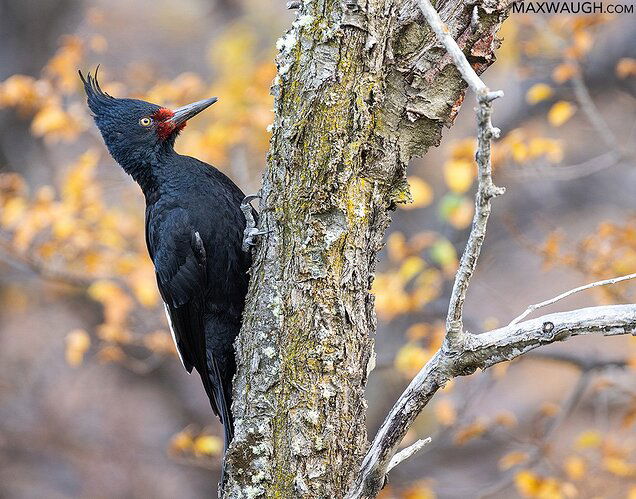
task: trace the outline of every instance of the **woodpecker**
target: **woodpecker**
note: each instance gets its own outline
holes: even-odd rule
[[[190,119],[216,102],[216,97],[203,100],[172,110],[141,100],[113,97],[102,91],[97,79],[97,73],[84,75],[79,71],[95,122],[112,157],[140,186],[146,200],[145,221],[145,235],[148,251],[155,268],[157,282],[178,354],[188,374],[194,368],[199,374],[213,410],[223,424],[226,450],[233,437],[233,425],[231,412],[232,380],[236,367],[233,343],[239,331],[248,284],[251,255],[242,249],[246,221],[241,206],[245,196],[239,187],[216,168],[197,159],[179,154],[174,149],[175,140]]]

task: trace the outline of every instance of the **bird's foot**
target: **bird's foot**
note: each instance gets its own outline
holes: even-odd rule
[[[260,194],[253,194],[245,197],[241,204],[241,209],[246,220],[246,226],[244,230],[242,249],[245,252],[249,252],[251,247],[256,246],[256,238],[263,235],[269,234],[272,230],[259,230],[256,226],[256,220],[254,214],[254,210],[250,202],[256,199],[261,199]]]

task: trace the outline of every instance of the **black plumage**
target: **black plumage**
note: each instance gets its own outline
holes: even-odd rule
[[[102,91],[95,76],[80,74],[86,91],[88,104],[111,155],[140,186],[146,199],[146,240],[149,253],[155,267],[158,286],[164,302],[179,355],[188,373],[194,368],[199,373],[213,409],[224,425],[226,449],[233,436],[232,416],[230,411],[232,379],[236,369],[233,344],[240,327],[248,281],[250,255],[241,250],[245,220],[240,206],[245,196],[229,178],[212,166],[191,157],[180,155],[174,151],[175,140],[187,120],[215,102],[215,98],[197,102],[172,111],[150,103],[133,99],[115,99]]]

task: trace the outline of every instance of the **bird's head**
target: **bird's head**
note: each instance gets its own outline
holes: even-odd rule
[[[79,71],[87,96],[87,102],[106,145],[113,158],[125,168],[135,164],[151,162],[159,154],[165,151],[171,151],[177,136],[186,125],[187,120],[193,117],[217,101],[216,97],[195,102],[172,110],[142,100],[115,98],[102,91],[98,82],[96,71],[94,76],[89,73],[86,77]]]

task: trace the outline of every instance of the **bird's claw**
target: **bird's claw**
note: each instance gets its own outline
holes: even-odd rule
[[[250,248],[256,245],[256,237],[268,234],[272,232],[271,230],[264,230],[260,231],[255,228],[249,229],[246,227],[244,234],[243,243],[242,248],[244,252],[249,252]]]
[[[242,249],[245,252],[249,252],[251,247],[255,246],[256,242],[255,239],[259,236],[265,235],[271,233],[271,230],[259,230],[256,226],[256,221],[254,215],[254,210],[250,203],[254,200],[262,197],[258,194],[253,194],[245,197],[241,204],[241,208],[246,220],[246,226],[244,230]]]

